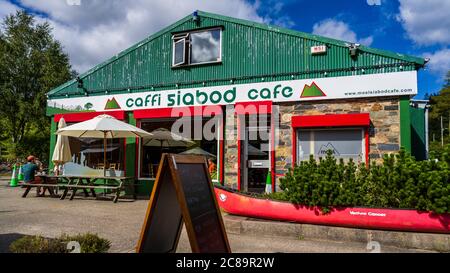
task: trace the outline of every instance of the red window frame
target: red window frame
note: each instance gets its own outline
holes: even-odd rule
[[[293,165],[297,163],[297,129],[302,128],[328,128],[351,127],[359,127],[364,129],[365,147],[365,157],[366,165],[369,161],[369,137],[370,117],[369,113],[355,113],[353,114],[331,114],[321,115],[299,116],[292,116],[291,120],[292,134],[292,153],[293,157],[292,161]]]
[[[238,191],[242,190],[241,189],[241,151],[241,141],[240,137],[242,133],[241,130],[242,125],[241,120],[242,116],[248,115],[259,114],[272,114],[272,101],[259,101],[257,102],[241,102],[235,104],[235,113],[238,117],[237,116],[238,151],[238,161],[237,180]],[[274,121],[273,115],[271,115],[271,138],[270,142],[271,150],[271,166],[270,166],[272,186],[272,192],[276,191],[275,190],[275,142],[274,144],[275,136],[275,129],[273,125]]]
[[[146,109],[133,110],[133,115],[136,120],[136,126],[141,128],[141,123],[143,119],[170,118],[176,117],[201,116],[208,117],[216,115],[223,115],[222,105],[215,105],[213,106],[200,106],[178,107],[168,108]],[[219,176],[219,182],[222,186],[224,183],[224,126],[223,118],[221,118],[219,124],[221,135],[219,135],[219,154],[220,159],[219,169],[220,167]],[[136,162],[139,162],[139,164],[136,164],[136,168],[135,172],[139,178],[138,170],[138,166],[140,163],[139,152],[140,148],[139,140],[137,140],[136,149]]]

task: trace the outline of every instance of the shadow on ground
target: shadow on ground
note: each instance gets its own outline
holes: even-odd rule
[[[10,253],[9,248],[10,244],[16,240],[25,236],[27,235],[22,234],[14,233],[11,233],[7,234],[0,234],[0,253]]]

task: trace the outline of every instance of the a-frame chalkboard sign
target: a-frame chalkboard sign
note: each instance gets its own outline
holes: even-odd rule
[[[185,224],[191,247],[194,253],[231,253],[224,225],[219,209],[208,170],[205,157],[193,155],[163,154],[160,163],[155,183],[152,192],[137,247],[137,253],[172,253],[176,251],[183,223]]]

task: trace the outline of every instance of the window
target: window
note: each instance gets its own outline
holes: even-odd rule
[[[79,138],[69,137],[69,142],[72,155],[72,162],[80,166],[92,169],[103,169],[104,163],[104,148],[103,139],[93,138]],[[114,170],[117,176],[123,175],[124,165],[124,143],[125,139],[107,139],[106,152],[106,169]]]
[[[174,44],[174,57],[173,64],[174,66],[182,64],[186,63],[185,62],[185,38],[177,40]]]
[[[182,128],[181,134],[177,134],[190,142],[183,141],[171,140],[167,141],[154,139],[154,140],[144,138],[141,143],[140,156],[141,160],[140,167],[140,177],[145,178],[156,178],[156,176],[162,153],[202,154],[206,156],[210,160],[209,164],[210,174],[213,181],[218,180],[219,174],[218,166],[219,156],[218,126],[219,118],[216,117],[186,117],[186,124],[190,124],[190,128]],[[148,132],[163,131],[170,133],[175,122],[180,121],[180,119],[174,118],[161,118],[155,119],[142,120],[140,128]],[[215,136],[205,138],[202,134],[204,130],[209,130],[215,134]],[[200,124],[201,129],[194,129]]]
[[[221,61],[221,28],[216,28],[207,30],[197,31],[181,34],[173,35],[173,66],[190,65],[219,62]]]
[[[297,161],[309,160],[310,155],[313,155],[317,159],[320,157],[325,157],[328,150],[331,150],[336,158],[343,158],[345,162],[351,158],[355,162],[365,162],[364,151],[364,129],[360,128],[338,128],[334,129],[297,129]]]

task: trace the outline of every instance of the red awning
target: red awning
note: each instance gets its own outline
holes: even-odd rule
[[[368,127],[370,124],[370,118],[369,113],[356,113],[352,114],[329,114],[323,115],[301,116],[292,116],[292,127],[296,128],[301,127],[340,127],[359,126]]]

